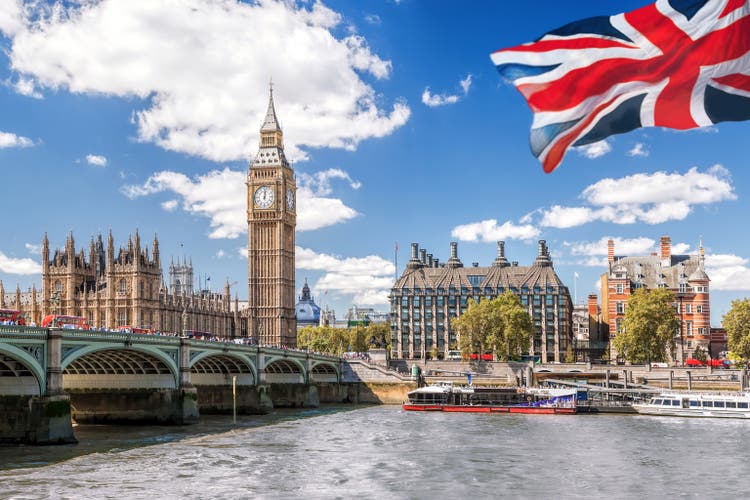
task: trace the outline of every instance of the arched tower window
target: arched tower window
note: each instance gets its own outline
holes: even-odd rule
[[[61,292],[62,290],[62,283],[60,280],[56,280],[54,286],[54,290],[57,292]]]
[[[119,287],[118,291],[121,293],[126,293],[127,291],[127,286],[126,281],[125,279],[121,279],[119,283]]]

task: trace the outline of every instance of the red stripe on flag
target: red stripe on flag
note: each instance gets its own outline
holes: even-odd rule
[[[742,74],[733,74],[731,75],[727,75],[722,77],[714,78],[714,82],[715,81],[720,84],[750,92],[750,76]]]
[[[746,0],[729,0],[724,10],[720,15],[719,18],[721,18],[729,14],[738,8],[742,7],[745,4]]]
[[[546,52],[554,50],[563,50],[565,49],[576,50],[602,48],[637,48],[636,46],[618,41],[591,37],[582,37],[580,38],[570,38],[547,40],[541,40],[532,44],[527,44],[497,51],[494,53],[509,52]]]

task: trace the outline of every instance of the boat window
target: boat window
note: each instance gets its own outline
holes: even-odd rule
[[[737,403],[733,401],[729,401],[727,402],[726,403],[726,407],[729,408],[737,408]]]
[[[680,406],[680,401],[678,400],[672,400],[671,402],[672,406]]]
[[[746,402],[738,402],[737,404],[738,408],[742,408],[747,409],[748,407],[748,403]]]
[[[712,407],[714,406],[713,401],[703,401],[703,407]]]
[[[697,407],[699,406],[699,402],[694,400],[691,400],[690,402],[690,406],[693,407]]]
[[[720,408],[724,408],[725,406],[725,402],[723,401],[716,401],[714,404],[714,406]]]
[[[662,404],[662,400],[660,399],[653,399],[651,403],[651,404],[656,405],[660,405]]]
[[[664,399],[662,405],[668,406],[671,406],[671,401],[667,399]]]

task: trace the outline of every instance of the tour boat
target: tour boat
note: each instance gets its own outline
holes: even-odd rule
[[[633,407],[639,414],[688,417],[737,418],[750,418],[750,393],[728,394],[675,393],[671,392],[654,396],[648,403],[634,404]]]
[[[438,383],[417,389],[408,393],[408,402],[402,405],[403,409],[409,411],[433,411],[483,413],[563,414],[578,414],[577,391],[569,389],[526,388],[504,387],[492,387],[454,386],[452,382],[438,382]]]

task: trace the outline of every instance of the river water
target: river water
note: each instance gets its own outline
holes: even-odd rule
[[[0,498],[140,499],[331,498],[413,499],[472,498],[673,498],[746,497],[750,488],[750,421],[618,415],[495,415],[404,412],[397,406],[333,407],[302,411],[279,411],[267,416],[238,417],[238,426],[232,426],[231,417],[204,417],[200,425],[185,427],[134,427],[80,426],[75,431],[82,443],[73,446],[0,448]]]

